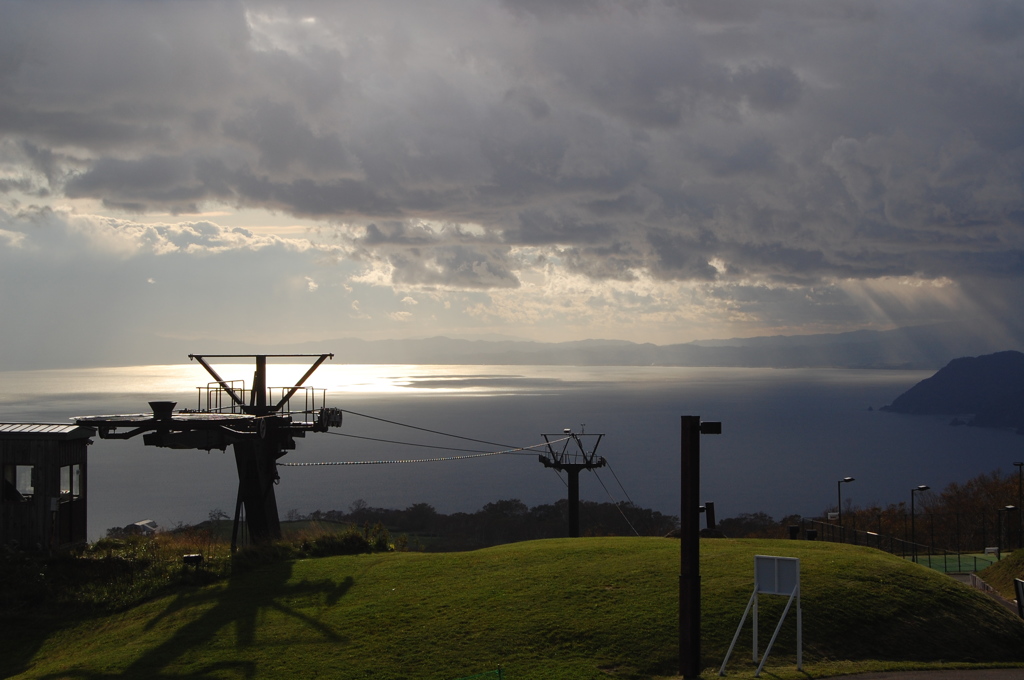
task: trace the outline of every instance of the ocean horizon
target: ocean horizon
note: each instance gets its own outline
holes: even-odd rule
[[[858,480],[842,489],[844,502],[860,506],[908,501],[911,488],[927,483],[937,493],[948,484],[998,469],[1009,470],[1020,457],[1021,438],[1011,431],[949,426],[949,418],[901,415],[878,410],[934,371],[907,370],[463,365],[383,365],[326,363],[306,382],[326,391],[326,404],[346,410],[343,425],[326,433],[308,433],[280,462],[393,461],[468,455],[420,446],[445,446],[482,452],[540,445],[544,434],[571,431],[604,435],[596,454],[606,458],[610,467],[581,475],[581,498],[598,502],[627,500],[668,514],[679,515],[681,415],[722,422],[722,435],[702,437],[701,499],[715,502],[718,518],[762,511],[778,519],[787,515],[817,516],[836,503],[836,481],[848,475]],[[358,499],[374,507],[401,508],[425,501],[443,513],[476,511],[491,501],[516,498],[532,507],[566,498],[566,484],[532,455],[507,454],[457,460],[345,466],[282,467],[276,492],[280,513],[343,510]],[[238,484],[232,451],[186,451],[145,447],[140,438],[108,441],[95,436],[88,455],[88,536],[94,541],[111,528],[150,518],[164,528],[204,521],[213,510],[233,511]],[[150,400],[169,400],[189,409],[198,405],[198,388],[211,382],[201,365],[192,364],[1,372],[0,422],[68,422],[76,416],[147,412]],[[292,385],[307,366],[289,364],[270,367],[270,385]],[[223,378],[251,381],[252,365],[217,365]],[[425,430],[494,443],[494,447],[431,434]]]

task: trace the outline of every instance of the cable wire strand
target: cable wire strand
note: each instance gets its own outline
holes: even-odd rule
[[[343,412],[356,416],[389,424],[408,428],[430,433],[479,443],[508,448],[513,448],[506,444],[497,443],[443,432],[377,417],[348,410],[342,409]]]
[[[639,532],[638,532],[626,516],[619,503],[615,501],[607,487],[597,473],[596,470],[592,470],[614,506],[615,506],[624,520],[636,536],[640,536]]]
[[[385,460],[359,461],[338,461],[291,463],[276,463],[280,467],[302,467],[325,466],[366,465],[398,464],[462,460],[501,455],[527,455],[523,453],[534,448],[547,446],[547,442],[524,447],[517,447],[500,451],[477,453],[469,455],[420,459]]]
[[[478,449],[467,449],[454,447],[416,443],[385,439],[338,432],[328,432],[327,434],[369,441],[423,448],[464,452],[469,453],[491,453],[490,451]]]
[[[607,467],[612,474],[619,486],[627,500],[630,504],[635,506],[635,504],[627,493],[612,467],[611,464],[606,462]]]

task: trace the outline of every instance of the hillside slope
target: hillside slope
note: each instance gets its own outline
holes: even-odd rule
[[[33,678],[187,677],[256,678],[304,677],[453,679],[501,667],[509,678],[650,678],[676,675],[679,542],[668,539],[599,538],[547,540],[501,546],[473,552],[440,554],[394,553],[276,562],[237,575],[225,583],[183,591],[120,614],[43,631],[42,622],[4,622],[3,634],[11,652],[0,657],[0,675]],[[814,676],[815,664],[835,664],[835,660],[880,659],[879,670],[899,661],[1024,662],[1024,624],[982,595],[945,576],[877,551],[849,546],[794,541],[710,540],[702,542],[704,664],[718,669],[752,590],[754,554],[784,555],[801,558],[806,669]],[[776,677],[794,677],[795,633],[791,617],[768,664]],[[729,666],[731,677],[750,677],[750,623]],[[783,598],[761,598],[762,647],[767,642],[784,603]]]
[[[989,427],[1009,427],[1024,428],[1024,354],[1012,350],[975,357],[966,357],[953,360],[931,377],[920,382],[881,409],[899,413],[925,415],[972,415],[970,424]]]

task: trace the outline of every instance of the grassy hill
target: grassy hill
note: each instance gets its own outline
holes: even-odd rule
[[[1017,578],[1024,579],[1024,550],[1017,550],[980,572],[979,576],[987,583],[998,591],[1006,598],[1010,600],[1016,599],[1013,580]]]
[[[667,678],[677,676],[679,541],[649,538],[585,538],[527,542],[463,553],[382,553],[273,562],[242,571],[214,585],[184,589],[117,614],[66,622],[53,612],[2,617],[0,675],[30,678],[405,678],[451,680],[502,667],[507,679]],[[801,558],[805,675],[795,671],[795,619],[792,614],[768,663],[772,678],[805,678],[857,671],[973,663],[1024,664],[1024,624],[987,598],[938,573],[875,550],[823,543],[757,540],[707,540],[702,543],[704,675],[714,678],[751,593],[755,553]],[[750,621],[727,669],[731,678],[752,677]],[[761,639],[766,644],[784,603],[782,598],[761,597]]]

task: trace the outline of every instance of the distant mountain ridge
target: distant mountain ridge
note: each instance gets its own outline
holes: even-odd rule
[[[706,341],[661,345],[614,340],[590,340],[554,343],[509,340],[501,341],[464,340],[442,337],[420,339],[367,341],[355,339],[341,339],[294,346],[306,352],[334,351],[341,361],[352,363],[547,365],[582,365],[801,368],[937,369],[953,358],[993,352],[1006,349],[975,333],[969,327],[951,324],[936,324],[883,331],[856,331],[847,333],[764,337]]]
[[[326,339],[312,342],[263,344],[218,338],[181,339],[139,334],[108,339],[101,343],[81,341],[61,352],[24,351],[0,351],[0,370],[9,370],[183,363],[189,353],[244,354],[335,353],[335,361],[357,364],[440,364],[660,366],[786,368],[937,369],[956,357],[981,355],[1008,349],[1024,349],[1024,342],[1018,347],[1000,345],[968,324],[936,324],[881,331],[863,330],[843,333],[706,340],[667,345],[611,340],[591,340],[551,343],[514,340],[471,340],[442,337],[411,339],[367,340],[352,338]]]
[[[1016,351],[1005,351],[983,356],[959,358],[951,361],[933,376],[920,382],[881,410],[900,413],[926,415],[944,415],[960,417],[968,417],[966,424],[987,427],[1014,427],[1024,435],[1024,354]]]

